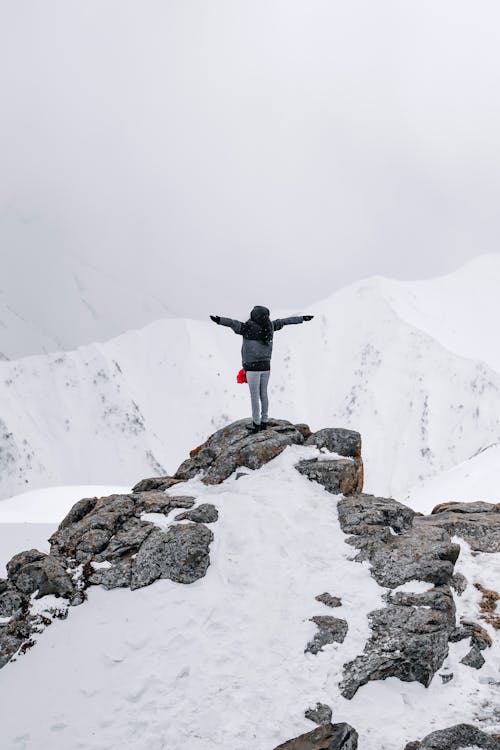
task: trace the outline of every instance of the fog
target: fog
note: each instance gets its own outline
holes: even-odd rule
[[[499,251],[500,200],[500,47],[498,37],[500,6],[494,0],[391,0],[289,0],[275,1],[205,0],[0,0],[0,79],[2,110],[0,121],[0,287],[30,298],[31,309],[58,304],[48,261],[90,266],[183,316],[205,317],[210,312],[236,316],[255,304],[299,310],[359,277],[381,274],[404,278],[424,278],[450,271],[477,254]]]

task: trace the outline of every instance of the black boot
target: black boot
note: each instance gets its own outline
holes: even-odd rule
[[[260,429],[262,430],[266,430],[268,427],[268,423],[266,422],[261,422]]]
[[[254,434],[259,432],[261,428],[261,425],[254,422],[252,422],[252,424],[246,426],[247,430]]]

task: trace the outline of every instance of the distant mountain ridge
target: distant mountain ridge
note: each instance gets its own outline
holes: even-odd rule
[[[462,462],[500,438],[500,372],[488,363],[488,351],[475,360],[444,346],[443,341],[458,303],[456,289],[467,289],[467,274],[473,279],[465,313],[483,320],[485,299],[473,306],[481,274],[486,274],[485,289],[499,264],[496,256],[489,256],[455,274],[458,285],[446,277],[425,283],[434,305],[442,288],[442,317],[429,314],[421,328],[415,325],[417,312],[425,304],[424,289],[418,285],[418,306],[412,285],[376,278],[358,282],[307,309],[316,316],[311,323],[287,328],[276,334],[270,390],[272,417],[301,422],[307,416],[314,429],[324,423],[360,430],[364,437],[363,451],[369,478],[368,492],[404,496],[414,484]],[[159,320],[141,330],[133,330],[103,344],[92,344],[73,351],[0,363],[0,496],[5,497],[26,489],[55,484],[128,483],[140,475],[168,472],[186,453],[222,425],[250,414],[247,388],[236,384],[236,373],[240,366],[240,338],[213,323],[182,319]],[[464,347],[491,344],[490,334],[479,331],[475,342],[472,328],[464,334]],[[437,320],[438,334],[434,338],[429,332],[432,319]],[[493,317],[500,304],[488,296]],[[408,321],[410,307],[414,319]]]

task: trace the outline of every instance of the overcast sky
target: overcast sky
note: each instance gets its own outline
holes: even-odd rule
[[[45,279],[40,254],[88,263],[157,296],[178,314],[202,317],[211,311],[234,316],[255,303],[300,310],[348,282],[373,274],[419,279],[450,271],[477,254],[500,251],[500,4],[495,0],[87,0],[0,0],[0,246],[2,287],[9,284],[14,271],[10,247],[27,262],[14,272],[29,274],[30,258],[38,254],[36,281],[29,292],[49,306],[50,270]]]

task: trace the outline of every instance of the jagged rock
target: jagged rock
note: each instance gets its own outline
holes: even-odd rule
[[[307,645],[305,651],[315,654],[323,650],[323,646],[334,642],[343,643],[348,630],[348,625],[346,621],[342,619],[329,616],[316,616],[310,619],[318,626],[318,631]]]
[[[212,523],[218,521],[218,512],[214,505],[206,503],[207,504],[201,504],[195,509],[177,515],[175,519],[176,521],[187,520],[198,523]]]
[[[21,613],[27,606],[28,598],[15,588],[13,584],[9,581],[0,580],[0,617],[12,617]]]
[[[203,524],[178,524],[170,527],[166,533],[159,530],[154,530],[142,545],[135,557],[132,564],[132,576],[130,584],[131,589],[136,589],[150,584],[159,578],[167,578],[180,583],[190,583],[204,576],[209,564],[209,546],[213,538],[212,532]]]
[[[453,679],[454,675],[452,672],[450,673],[444,673],[440,674],[441,679],[443,684],[447,684],[448,683]]]
[[[460,550],[459,546],[452,543],[447,532],[442,529],[420,525],[420,518],[412,510],[393,500],[384,498],[377,498],[367,495],[358,495],[350,498],[342,498],[338,504],[339,521],[344,532],[353,534],[345,541],[360,550],[355,559],[360,562],[366,560],[370,562],[372,575],[380,586],[394,588],[408,581],[416,579],[440,585],[449,582],[454,572],[454,566]]]
[[[24,594],[31,594],[38,590],[37,598],[50,594],[61,596],[70,596],[73,591],[73,583],[64,566],[54,557],[40,553],[36,550],[31,550],[26,553],[21,553],[15,556],[7,565],[9,579],[18,590]],[[23,560],[33,560],[24,564],[23,564]]]
[[[181,465],[174,476],[180,480],[187,480],[202,472],[204,484],[219,484],[229,477],[234,471],[242,466],[252,469],[257,469],[277,456],[289,445],[295,444],[301,445],[305,442],[302,433],[292,424],[284,420],[270,420],[266,430],[253,434],[247,430],[248,420],[239,420],[217,431],[185,461]]]
[[[131,490],[132,493],[139,493],[151,491],[164,491],[175,485],[180,483],[182,480],[169,476],[158,477],[146,478],[137,483]]]
[[[422,518],[422,522],[434,526],[438,526],[445,529],[451,536],[456,535],[461,537],[467,541],[473,550],[491,553],[500,552],[500,504],[495,504],[483,502],[465,503],[452,502],[439,505],[434,508],[431,515]]]
[[[302,474],[308,477],[311,481],[315,481],[322,485],[329,492],[336,494],[353,495],[361,492],[363,485],[363,464],[361,458],[328,459],[318,458],[300,460],[295,468]]]
[[[418,681],[425,686],[429,685],[435,672],[440,669],[448,653],[448,638],[455,625],[455,611],[453,597],[449,588],[444,586],[422,594],[399,592],[394,596],[387,597],[388,605],[383,609],[373,611],[368,616],[372,633],[365,646],[364,653],[345,665],[343,679],[340,685],[341,691],[345,698],[351,699],[360,687],[369,681],[383,679],[393,676],[403,681]]]
[[[315,597],[316,600],[322,603],[331,608],[341,607],[342,603],[341,598],[330,595],[328,592],[322,594]]]
[[[437,585],[425,593],[400,592],[390,593],[384,598],[388,606],[369,614],[371,634],[361,655],[345,665],[341,691],[346,698],[352,698],[359,687],[369,681],[395,676],[404,681],[418,681],[427,686],[435,673],[442,665],[448,653],[448,640],[455,627],[455,609],[451,590],[446,584],[450,581],[460,547],[452,544],[449,535],[444,530],[419,525],[420,516],[394,500],[361,495],[338,501],[339,520],[343,531],[352,534],[346,541],[358,549],[357,561],[369,560],[371,567],[371,574],[382,587],[394,588],[413,579],[428,581]]]
[[[299,423],[294,425],[297,430],[301,433],[305,440],[310,437],[312,433],[310,428],[309,425],[303,423]]]
[[[452,588],[456,591],[459,596],[464,593],[468,585],[467,580],[463,574],[456,572],[450,580],[450,584]]]
[[[275,748],[275,750],[357,750],[358,744],[358,735],[354,728],[348,724],[344,723],[333,724],[329,723],[321,726],[309,732],[282,744]]]
[[[315,445],[319,448],[325,448],[332,453],[336,453],[341,456],[357,458],[361,457],[361,435],[357,432],[341,428],[324,428],[310,435],[306,440],[306,445]]]
[[[16,553],[6,565],[7,573],[8,577],[11,581],[14,580],[18,572],[25,566],[31,563],[41,560],[45,557],[45,553],[41,552],[36,549],[32,549]]]
[[[318,702],[315,709],[307,709],[304,714],[306,718],[318,725],[323,725],[331,723],[332,717],[332,709],[328,705],[324,704]]]
[[[87,577],[87,582],[94,585],[101,585],[108,590],[121,587],[130,587],[132,572],[132,555],[116,560],[109,568],[103,568],[91,569],[94,571]]]
[[[18,650],[22,644],[24,639],[23,637],[12,633],[10,629],[10,623],[5,624],[0,623],[0,668],[4,667],[12,657]]]
[[[344,533],[353,534],[364,534],[371,526],[389,527],[398,534],[408,531],[412,528],[413,520],[416,514],[412,509],[393,499],[377,497],[365,494],[359,494],[345,499],[338,503],[339,522]]]
[[[477,646],[473,646],[467,654],[460,661],[465,665],[475,669],[479,669],[485,664],[485,660]]]
[[[459,724],[446,729],[433,732],[425,737],[420,741],[410,742],[405,746],[405,750],[459,750],[472,747],[472,746],[486,750],[500,750],[500,742],[496,739],[473,726],[466,724]]]
[[[160,491],[147,491],[149,492],[134,493],[137,501],[141,508],[142,512],[149,513],[162,513],[166,514],[176,508],[190,509],[195,503],[195,498],[191,496],[170,496]]]

